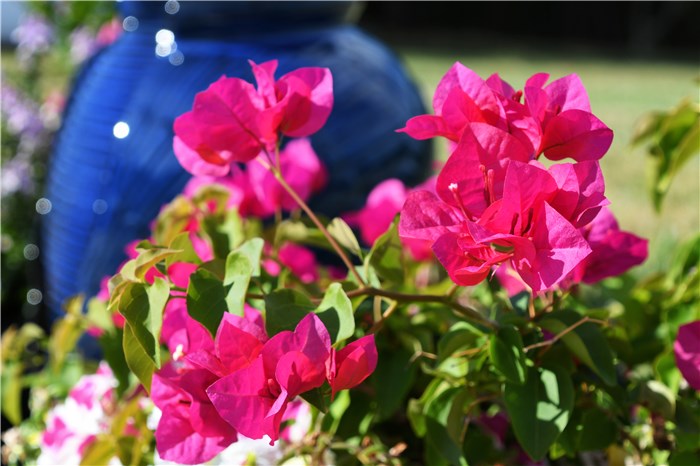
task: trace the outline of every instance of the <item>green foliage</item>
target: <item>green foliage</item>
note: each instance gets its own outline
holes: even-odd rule
[[[227,293],[223,283],[216,275],[205,268],[200,268],[191,275],[186,299],[188,314],[207,328],[213,337],[216,333],[223,316],[228,308],[227,297]]]
[[[526,362],[521,335],[515,327],[503,327],[491,336],[489,349],[491,360],[495,369],[499,371],[506,379],[511,384],[521,385],[525,383],[526,375]]]
[[[660,212],[662,202],[671,185],[673,178],[691,158],[700,154],[700,108],[697,99],[689,99],[684,100],[674,108],[666,112],[657,112],[649,114],[639,123],[632,140],[633,144],[638,145],[645,144],[649,157],[650,186],[654,207]]]
[[[533,459],[538,460],[544,457],[550,447],[566,427],[573,409],[574,399],[574,390],[570,377],[563,370],[556,368],[542,368],[530,367],[527,373],[525,385],[506,383],[504,394],[504,401],[513,425],[514,432],[521,446]]]

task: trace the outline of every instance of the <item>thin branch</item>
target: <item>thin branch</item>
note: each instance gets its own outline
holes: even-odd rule
[[[602,321],[597,319],[593,319],[585,315],[583,318],[570,326],[566,328],[559,333],[555,335],[552,339],[530,345],[524,348],[524,351],[527,352],[533,349],[544,347],[552,345],[569,333],[574,330],[581,325],[587,322],[595,323],[603,325],[607,325],[606,321]]]
[[[346,292],[348,297],[365,296],[379,296],[391,299],[400,303],[411,302],[426,302],[443,304],[458,312],[464,316],[469,318],[493,329],[498,328],[499,324],[484,316],[474,309],[463,305],[451,299],[447,296],[441,295],[406,294],[372,287],[366,287]]]
[[[388,318],[398,307],[398,301],[392,301],[388,308],[384,312],[379,320],[376,320],[372,326],[367,333],[374,333],[380,329],[383,325],[384,321],[388,319]]]
[[[279,170],[275,167],[261,161],[261,162],[276,178],[280,184],[308,216],[322,233],[331,246],[341,259],[350,272],[354,275],[359,284],[364,287],[366,285],[361,276],[340,245],[336,241],[326,228],[310,208],[296,192],[286,181]]]

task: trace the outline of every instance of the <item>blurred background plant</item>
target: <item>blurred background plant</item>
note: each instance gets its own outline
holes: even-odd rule
[[[41,198],[52,140],[61,123],[61,115],[65,106],[70,82],[85,61],[114,40],[121,30],[121,24],[113,21],[115,13],[113,4],[105,2],[25,2],[21,11],[18,3],[3,3],[2,10],[8,16],[20,16],[19,24],[10,31],[10,45],[15,47],[2,50],[1,148],[2,198],[2,282],[3,330],[12,322],[40,320],[41,288],[40,252],[37,230],[39,216],[52,210],[50,200]]]

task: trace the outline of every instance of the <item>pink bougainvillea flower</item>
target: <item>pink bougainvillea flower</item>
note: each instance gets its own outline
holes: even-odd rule
[[[272,154],[281,134],[293,137],[307,137],[319,130],[325,123],[333,106],[332,77],[327,68],[303,68],[291,71],[275,82],[274,75],[278,61],[270,61],[258,65],[250,61],[257,84],[257,89],[251,84],[239,78],[222,77],[206,90],[196,95],[192,110],[178,117],[174,124],[175,137],[174,150],[183,167],[195,175],[221,176],[227,173],[232,163],[252,161],[263,149]]]
[[[415,139],[426,139],[438,136],[442,136],[456,142],[460,139],[463,129],[471,122],[481,122],[507,130],[505,111],[498,98],[486,82],[474,72],[457,61],[439,82],[433,98],[433,104],[435,115],[422,115],[411,118],[400,132],[405,132]]]
[[[358,211],[343,215],[344,220],[351,226],[359,228],[361,238],[364,243],[370,246],[383,234],[387,231],[397,214],[401,211],[409,192],[401,180],[393,178],[384,181],[375,186],[369,194],[364,207]],[[431,243],[418,239],[407,239],[402,241],[403,245],[409,250],[414,259],[421,261],[432,259]],[[435,192],[435,177],[432,177],[414,189]]]
[[[322,385],[325,379],[325,364],[330,355],[330,337],[324,325],[316,315],[312,313],[303,318],[293,332],[285,331],[276,335],[266,342],[259,356],[248,366],[221,379],[209,387],[207,392],[218,412],[225,419],[239,432],[249,438],[258,439],[267,434],[273,443],[279,436],[280,424],[288,402],[299,394]]]
[[[605,278],[616,276],[625,272],[631,268],[644,262],[648,255],[648,241],[633,234],[619,229],[619,226],[612,213],[607,207],[603,207],[589,225],[584,226],[581,230],[592,250],[591,254],[574,269],[571,279],[576,283],[582,282],[590,284],[595,283]]]
[[[676,339],[674,343],[674,353],[677,366],[684,378],[693,389],[700,391],[700,320],[698,320],[679,327]]]
[[[168,347],[174,360],[177,361],[192,351],[201,351],[214,352],[214,342],[208,330],[201,324],[189,316],[187,310],[185,298],[172,298],[167,302],[164,312],[163,323],[161,333],[161,339]]]
[[[199,369],[189,370],[179,374],[172,362],[154,374],[151,389],[151,399],[162,412],[155,434],[157,451],[160,457],[167,460],[185,464],[199,464],[210,460],[236,440],[236,431],[220,417],[207,396],[205,390],[212,383],[217,380],[216,376],[207,370]]]
[[[278,262],[273,259],[264,259],[262,264],[265,269],[271,276],[278,276],[281,270],[281,265],[288,267],[292,273],[304,283],[312,283],[318,280],[319,276],[319,266],[313,252],[307,248],[293,243],[286,243],[278,249]]]
[[[332,349],[330,358],[327,363],[327,378],[331,387],[333,398],[338,391],[354,387],[363,381],[374,372],[377,364],[378,357],[374,337],[374,335],[367,335],[347,345],[339,351]]]
[[[435,254],[456,284],[473,285],[484,279],[493,267],[499,265],[507,260],[532,290],[538,292],[555,286],[592,251],[576,226],[607,202],[601,192],[597,164],[592,162],[575,169],[563,165],[552,173],[536,162],[523,163],[513,159],[507,164],[501,187],[497,185],[494,170],[486,170],[475,150],[455,150],[438,177],[436,189],[439,197],[426,192],[411,193],[404,207],[398,231],[402,237],[432,240]],[[578,183],[566,183],[573,178]]]
[[[613,133],[606,125],[591,113],[589,98],[579,77],[573,74],[557,79],[544,87],[549,75],[541,73],[530,78],[526,84],[524,91],[526,104],[532,115],[540,121],[543,129],[543,136],[539,151],[544,152],[546,157],[552,160],[559,160],[568,157],[578,161],[599,159],[606,153],[612,143]]]
[[[290,141],[279,154],[280,170],[284,179],[305,202],[311,195],[325,186],[327,178],[325,169],[313,149],[309,140],[304,138]],[[269,215],[280,209],[291,211],[300,208],[275,177],[263,164],[268,158],[262,155],[257,159],[247,164],[247,174],[260,206],[257,213],[262,216]]]
[[[496,74],[484,80],[460,63],[455,63],[438,84],[433,100],[435,115],[420,115],[409,120],[404,128],[398,130],[418,139],[424,139],[441,136],[455,143],[474,130],[475,124],[489,127],[506,132],[519,141],[528,157],[523,162],[536,158],[542,153],[551,160],[560,160],[568,157],[578,161],[596,160],[603,156],[612,142],[613,133],[605,124],[592,114],[587,94],[578,76],[574,75],[565,76],[545,86],[550,75],[539,73],[527,80],[523,91],[517,91]],[[512,158],[507,152],[501,152],[508,158]]]
[[[73,388],[64,402],[57,405],[47,412],[46,429],[42,434],[39,440],[41,451],[36,464],[43,465],[70,464],[79,464],[86,448],[95,441],[96,436],[109,430],[109,416],[114,413],[115,389],[117,383],[108,365],[104,361],[99,364],[98,370],[95,374],[82,376]]]

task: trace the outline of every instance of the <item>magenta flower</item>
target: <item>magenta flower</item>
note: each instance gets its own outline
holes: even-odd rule
[[[210,460],[236,440],[237,436],[235,430],[219,416],[206,394],[205,389],[218,378],[205,369],[195,369],[179,374],[171,362],[153,375],[151,397],[154,403],[162,412],[155,434],[157,450],[160,457],[166,460],[187,464],[199,464]]]
[[[572,279],[575,283],[583,282],[589,284],[595,283],[605,278],[616,276],[625,272],[634,266],[641,264],[648,257],[648,241],[633,234],[619,229],[619,226],[612,213],[607,207],[603,207],[591,223],[581,229],[592,250],[591,254],[578,265],[573,272]]]
[[[512,136],[522,147],[517,150],[518,156],[505,155],[526,162],[543,154],[551,160],[559,160],[568,157],[578,161],[600,159],[609,148],[613,137],[612,131],[591,113],[588,97],[578,76],[569,75],[544,86],[550,75],[542,73],[532,76],[526,83],[523,91],[516,91],[496,74],[485,80],[457,61],[438,84],[433,100],[435,115],[423,115],[412,118],[401,131],[417,139],[424,139],[441,136],[456,143],[473,132],[484,148],[484,133],[503,131]],[[499,142],[505,141],[504,137],[498,137]],[[483,164],[488,168],[493,168],[487,163]]]
[[[409,191],[400,179],[390,178],[376,185],[369,194],[365,205],[361,210],[344,215],[344,219],[350,226],[359,228],[361,238],[364,243],[371,246],[381,235],[385,233],[403,206],[408,195]],[[431,244],[423,240],[407,239],[402,243],[416,260],[428,260],[434,257],[430,248]],[[434,191],[435,178],[433,177],[414,189],[423,189],[429,191]]]
[[[679,327],[676,339],[674,343],[674,351],[676,364],[681,373],[690,386],[696,390],[700,391],[700,320],[685,324]]]
[[[263,149],[273,153],[280,134],[293,137],[303,137],[313,134],[325,124],[333,105],[332,76],[327,68],[303,68],[292,71],[275,82],[274,75],[278,61],[270,61],[259,65],[250,62],[257,84],[257,88],[242,79],[222,77],[206,90],[196,95],[192,110],[178,117],[174,124],[175,137],[174,144],[175,153],[184,168],[196,175],[206,175],[221,176],[228,173],[231,163],[252,161]]]
[[[359,384],[375,371],[378,358],[374,337],[374,335],[367,335],[347,345],[339,351],[332,349],[330,358],[327,363],[327,378],[331,387],[333,398],[338,391],[351,388]]]
[[[436,189],[438,197],[424,191],[410,194],[404,207],[399,226],[400,237],[430,240],[433,244],[433,250],[456,284],[473,285],[483,280],[494,267],[508,261],[532,290],[537,292],[552,288],[557,284],[590,253],[591,249],[579,230],[580,226],[597,213],[607,201],[603,195],[602,176],[597,162],[582,162],[575,165],[563,164],[547,170],[536,162],[524,163],[514,160],[506,164],[505,171],[496,163],[492,169],[487,169],[478,150],[467,150],[461,142],[438,177]],[[492,148],[508,147],[493,139]],[[492,154],[494,161],[499,159],[497,152]],[[499,170],[504,172],[502,184]]]
[[[280,170],[284,179],[305,202],[311,195],[325,186],[327,178],[326,171],[312,147],[309,139],[298,139],[289,142],[279,154]],[[266,158],[262,155],[257,159],[249,162],[246,167],[250,186],[255,194],[259,208],[253,210],[257,215],[266,216],[273,214],[278,210],[292,211],[300,207],[280,184],[273,174],[260,162]]]
[[[319,265],[313,252],[307,248],[293,243],[286,243],[280,247],[278,252],[277,261],[271,258],[262,260],[262,264],[267,273],[273,276],[279,276],[283,265],[289,268],[290,271],[304,283],[312,283],[318,280],[319,276]],[[271,251],[265,251],[269,254]]]
[[[588,96],[579,77],[573,74],[560,78],[543,87],[550,75],[544,73],[533,75],[526,83],[524,91],[526,104],[532,116],[538,119],[542,125],[543,135],[539,151],[544,152],[546,157],[552,160],[559,160],[569,157],[578,161],[599,159],[606,153],[612,143],[613,133],[605,124],[592,114]]]
[[[297,326],[294,332],[289,331],[281,332],[266,342],[259,356],[248,366],[221,379],[209,387],[207,392],[218,412],[225,419],[241,434],[252,439],[258,439],[267,434],[273,443],[279,436],[280,424],[288,402],[299,394],[322,385],[325,379],[325,364],[330,355],[330,337],[324,325],[316,315],[311,312]]]

